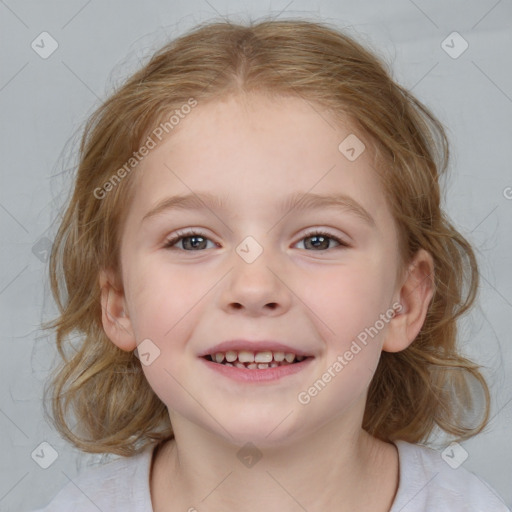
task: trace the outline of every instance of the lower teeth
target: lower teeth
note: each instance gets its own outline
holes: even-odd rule
[[[222,363],[217,363],[225,366],[232,367],[236,367],[242,369],[247,369],[251,370],[256,369],[265,369],[288,365],[293,364],[300,362],[296,359],[291,363],[285,360],[278,362],[273,360],[269,363],[254,363],[256,362],[248,363],[242,363],[237,360],[233,362],[228,362],[224,360]],[[216,362],[209,355],[208,360],[214,362]]]
[[[293,364],[298,361],[291,363],[285,361],[279,362],[273,361],[270,363],[240,363],[238,360],[232,363],[228,362],[217,363],[225,366],[236,367],[242,369],[251,369],[249,370],[258,369],[264,369],[273,368],[286,365]]]

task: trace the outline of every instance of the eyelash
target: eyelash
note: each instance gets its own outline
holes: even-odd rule
[[[209,241],[209,238],[199,231],[181,231],[183,232],[178,232],[171,238],[166,241],[164,248],[171,249],[179,242],[184,239],[197,236]],[[331,239],[338,243],[339,245],[330,249],[335,249],[336,247],[343,248],[347,248],[351,246],[344,241],[328,232],[321,230],[313,230],[306,233],[299,241],[316,236]],[[191,250],[179,249],[188,252],[201,252]],[[312,252],[326,252],[325,248],[324,250],[314,251]]]

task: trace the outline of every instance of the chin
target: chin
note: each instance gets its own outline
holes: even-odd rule
[[[229,416],[215,416],[222,427],[217,424],[213,425],[216,433],[225,439],[229,443],[239,446],[245,446],[249,441],[261,449],[285,445],[293,442],[301,437],[301,432],[305,425],[301,427],[297,424],[297,416],[292,408],[278,407],[260,411],[256,406],[243,408],[237,414],[232,406],[229,412]]]

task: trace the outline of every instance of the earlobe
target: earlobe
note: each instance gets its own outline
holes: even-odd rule
[[[415,339],[423,326],[434,291],[434,264],[432,256],[425,249],[419,249],[409,267],[399,291],[399,301],[402,307],[389,323],[388,328],[382,350],[389,352],[398,352],[407,348]]]
[[[129,316],[126,311],[124,293],[115,284],[116,280],[112,271],[102,270],[99,276],[99,282],[101,294],[102,323],[106,334],[111,341],[122,350],[131,351],[137,347],[136,342]]]

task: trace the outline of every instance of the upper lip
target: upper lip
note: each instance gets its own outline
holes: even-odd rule
[[[218,353],[225,353],[229,351],[233,351],[238,352],[243,350],[256,353],[267,351],[277,352],[292,353],[298,356],[303,356],[305,357],[313,355],[311,353],[291,346],[285,343],[271,340],[260,340],[252,341],[240,339],[234,339],[221,342],[203,351],[198,355],[201,357]]]

